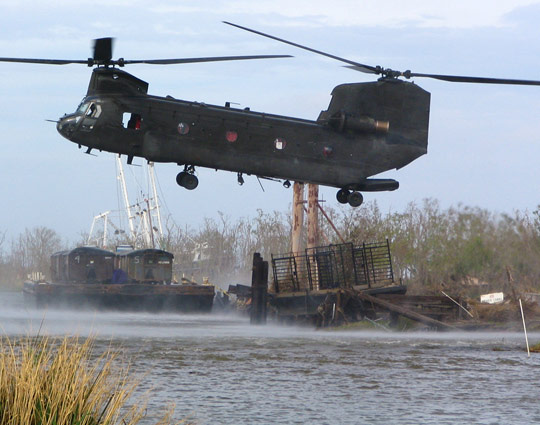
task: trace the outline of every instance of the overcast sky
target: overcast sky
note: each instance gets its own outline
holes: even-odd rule
[[[417,72],[533,79],[540,79],[540,1],[375,1],[335,0],[330,7],[328,1],[162,1],[110,0],[48,1],[0,0],[0,56],[81,59],[91,56],[91,39],[108,36],[116,37],[114,56],[129,59],[258,54],[292,54],[293,59],[168,66],[136,65],[126,69],[149,83],[150,94],[221,105],[229,101],[257,111],[314,119],[327,107],[333,87],[341,83],[370,81],[371,77],[342,67],[341,63],[222,24],[224,19],[359,62]],[[461,203],[498,212],[533,211],[540,202],[540,118],[540,87],[524,87],[459,84],[417,79],[416,83],[432,93],[428,154],[401,170],[379,175],[400,181],[401,187],[396,192],[364,194],[367,202],[376,200],[383,211],[402,211],[409,202],[435,197],[445,207]],[[44,121],[74,111],[86,92],[91,70],[81,65],[53,66],[0,63],[0,110],[2,161],[0,168],[2,202],[0,231],[7,230],[10,237],[35,226],[48,226],[74,242],[80,232],[88,231],[94,215],[119,208],[114,159],[109,152],[90,157],[56,132],[55,124]],[[189,192],[175,184],[175,175],[181,170],[174,164],[157,164],[156,169],[166,210],[178,225],[197,228],[205,217],[217,217],[218,210],[231,218],[254,215],[258,209],[287,211],[293,194],[277,183],[263,181],[264,193],[255,177],[247,178],[244,186],[238,187],[235,173],[198,169],[199,189]],[[320,191],[328,205],[336,206],[334,188],[325,188]],[[128,167],[127,176],[142,181],[142,167]],[[132,196],[146,189],[131,189]]]

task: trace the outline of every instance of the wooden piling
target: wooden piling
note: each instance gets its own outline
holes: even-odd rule
[[[308,217],[307,221],[308,233],[307,248],[313,248],[319,246],[319,233],[318,210],[318,205],[319,185],[309,183],[308,186]]]
[[[267,301],[268,279],[268,262],[264,261],[260,253],[254,253],[253,259],[252,278],[252,285],[251,287],[252,297],[250,319],[250,324],[266,324],[267,312]]]
[[[292,242],[292,247],[291,252],[296,253],[303,251],[305,247],[303,243],[304,203],[304,184],[302,183],[295,182],[293,186],[293,211]]]
[[[318,203],[319,185],[308,183],[308,201],[307,224],[307,248],[309,249],[314,248],[319,246],[319,238]],[[313,289],[315,290],[319,290],[319,277],[318,266],[316,263],[312,269]]]

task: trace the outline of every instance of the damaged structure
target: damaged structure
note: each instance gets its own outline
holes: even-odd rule
[[[257,253],[254,257],[254,271],[251,288],[240,286],[230,287],[229,291],[243,297],[252,297],[253,301],[251,308],[252,323],[264,323],[267,309],[269,315],[273,315],[278,322],[312,324],[319,327],[342,324],[366,319],[375,320],[382,315],[389,317],[391,323],[395,324],[400,316],[435,329],[455,329],[454,323],[464,318],[464,312],[454,300],[444,296],[416,296],[406,295],[407,287],[395,281],[389,241],[387,241],[357,245],[347,243],[308,248],[304,252],[272,255],[271,262],[272,278],[270,286],[260,271],[263,261]],[[261,288],[268,289],[268,294],[261,293]],[[261,299],[269,300],[261,307]]]

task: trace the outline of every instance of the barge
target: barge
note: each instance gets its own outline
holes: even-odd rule
[[[215,293],[214,286],[192,283],[175,283],[172,278],[173,254],[159,249],[143,249],[117,253],[93,247],[80,247],[70,250],[56,253],[51,256],[51,281],[28,281],[24,283],[23,293],[26,301],[38,308],[57,307],[162,312],[209,312],[212,308]]]
[[[310,248],[302,252],[273,255],[271,263],[273,278],[268,288],[268,263],[261,258],[259,254],[254,255],[252,287],[237,285],[229,288],[229,292],[233,293],[249,306],[252,323],[265,323],[267,312],[280,322],[297,323],[310,323],[319,327],[347,323],[366,319],[374,320],[381,314],[389,315],[391,324],[396,324],[400,316],[436,329],[457,329],[451,323],[463,319],[463,310],[459,308],[460,303],[445,296],[416,296],[406,295],[407,287],[394,280],[389,241],[358,245],[347,243]]]
[[[405,294],[407,287],[395,283],[392,265],[389,241],[358,245],[350,243],[338,244],[305,249],[305,252],[272,255],[273,281],[270,290],[271,303],[280,319],[295,318],[299,316],[321,316],[321,308],[328,305],[332,306],[343,304],[342,300],[337,299],[344,289],[350,289],[373,295],[380,294]]]

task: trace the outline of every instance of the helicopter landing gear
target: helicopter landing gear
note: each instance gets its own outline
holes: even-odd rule
[[[245,181],[244,181],[242,173],[238,172],[237,175],[237,181],[240,186],[242,186],[243,185]]]
[[[336,197],[338,202],[342,204],[344,204],[348,203],[348,198],[350,194],[350,191],[346,189],[341,189],[337,192]]]
[[[361,193],[354,191],[352,192],[346,189],[341,189],[337,192],[336,197],[339,203],[344,204],[348,203],[352,207],[356,207],[360,206],[363,202],[363,197]]]
[[[189,190],[195,189],[198,185],[198,178],[194,174],[195,170],[193,166],[186,166],[184,170],[177,175],[176,180],[177,184]]]

